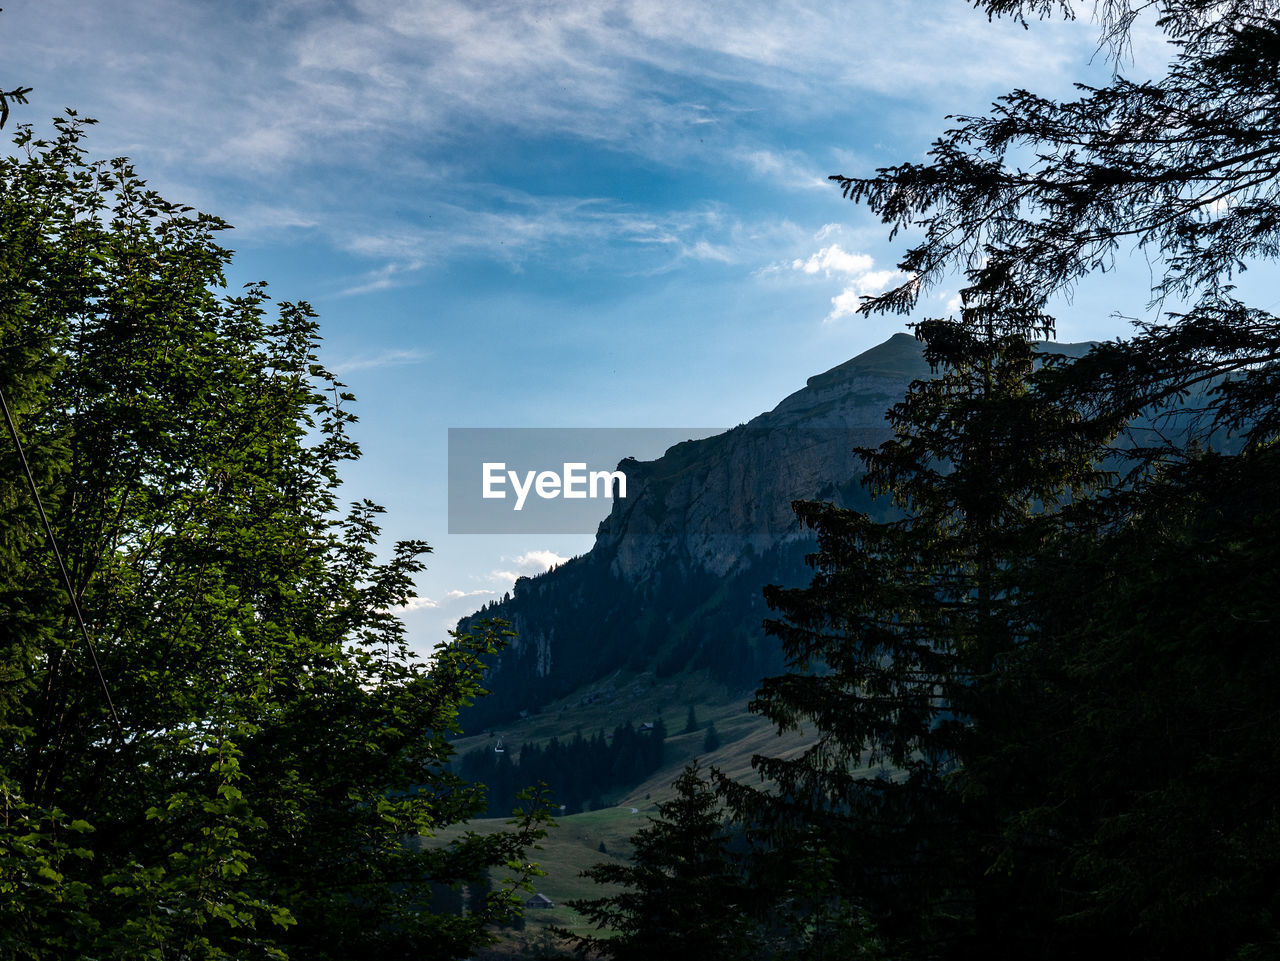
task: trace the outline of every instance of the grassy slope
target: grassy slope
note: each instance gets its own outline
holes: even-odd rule
[[[750,778],[750,759],[753,754],[789,755],[809,742],[797,734],[779,738],[767,721],[746,711],[750,695],[743,692],[729,692],[700,672],[689,672],[660,680],[651,673],[635,674],[619,671],[604,681],[582,689],[546,707],[534,715],[454,742],[459,755],[483,746],[494,747],[501,736],[505,750],[516,752],[525,743],[544,743],[552,738],[571,739],[578,730],[586,738],[601,730],[608,734],[620,724],[663,720],[668,733],[663,767],[640,786],[605,797],[610,803],[637,805],[649,793],[653,802],[670,796],[669,786],[683,767],[696,756],[737,778]],[[710,755],[703,752],[704,728],[714,721],[722,746]],[[694,705],[700,729],[693,734],[683,734],[689,705]]]
[[[547,873],[535,886],[557,904],[554,909],[527,911],[525,932],[501,932],[502,943],[484,957],[514,957],[546,936],[545,928],[554,924],[585,934],[590,930],[579,915],[563,903],[568,899],[597,897],[611,892],[580,876],[582,870],[602,860],[625,860],[631,853],[630,837],[655,813],[657,804],[672,797],[671,783],[694,757],[744,782],[755,777],[749,764],[754,753],[788,757],[802,750],[810,741],[799,734],[779,737],[766,720],[747,712],[748,694],[729,692],[699,673],[686,673],[667,679],[621,673],[555,703],[532,716],[494,731],[482,733],[454,742],[460,753],[495,744],[500,735],[506,749],[516,752],[523,743],[571,738],[577,729],[586,737],[601,729],[607,732],[629,720],[636,724],[662,718],[668,730],[663,767],[640,784],[605,797],[610,807],[560,818],[534,858]],[[704,753],[705,727],[713,721],[722,744],[715,752]],[[700,726],[697,732],[683,734],[689,705],[693,703]],[[501,829],[502,820],[471,821],[469,828],[480,831]],[[608,853],[598,851],[602,841]],[[585,705],[583,698],[595,694]]]

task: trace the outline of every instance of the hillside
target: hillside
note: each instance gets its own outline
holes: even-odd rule
[[[503,724],[622,671],[653,674],[657,683],[689,671],[700,672],[737,696],[751,692],[759,679],[783,668],[780,652],[760,630],[766,613],[760,590],[768,583],[802,584],[807,578],[804,557],[813,542],[799,530],[789,507],[793,499],[822,498],[870,509],[858,482],[853,446],[877,444],[888,435],[882,414],[914,378],[928,375],[916,340],[902,333],[881,345],[814,378],[771,410],[724,434],[676,445],[655,461],[622,460],[632,497],[615,505],[599,527],[593,550],[543,575],[518,580],[510,599],[477,613],[509,620],[518,636],[492,668],[488,679],[492,692],[465,715],[468,732]]]
[[[860,463],[853,448],[879,445],[889,434],[884,415],[914,380],[930,376],[918,340],[897,333],[884,343],[813,377],[774,408],[723,434],[677,444],[653,461],[622,460],[631,496],[615,504],[599,526],[593,550],[537,577],[518,579],[510,597],[460,621],[461,631],[479,616],[508,620],[517,636],[491,667],[487,680],[492,693],[466,712],[463,723],[469,733],[508,724],[564,698],[585,697],[617,672],[649,676],[660,685],[691,671],[712,681],[732,698],[752,693],[760,679],[783,670],[782,653],[761,627],[768,613],[760,592],[766,584],[803,586],[812,575],[804,560],[815,543],[794,518],[790,503],[800,499],[825,500],[885,517],[889,508],[872,502],[860,483]],[[1053,351],[1079,357],[1089,345],[1053,345]]]

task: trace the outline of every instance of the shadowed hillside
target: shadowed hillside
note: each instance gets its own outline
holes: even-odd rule
[[[861,484],[856,446],[876,446],[889,436],[884,414],[914,380],[930,376],[918,340],[897,333],[886,342],[814,377],[773,409],[724,434],[677,444],[653,461],[622,460],[631,496],[618,502],[600,525],[593,550],[537,577],[518,579],[511,596],[460,622],[463,631],[480,616],[507,619],[518,636],[494,664],[486,680],[492,693],[466,712],[464,722],[469,733],[500,726],[574,694],[588,702],[616,671],[650,675],[657,684],[689,671],[702,673],[731,695],[749,694],[762,677],[781,672],[784,666],[777,642],[765,637],[761,624],[768,612],[760,592],[766,584],[804,585],[812,575],[804,560],[816,542],[796,522],[790,503],[798,499],[826,500],[882,516],[887,508],[872,503]],[[1053,349],[1078,357],[1089,345],[1061,345]]]

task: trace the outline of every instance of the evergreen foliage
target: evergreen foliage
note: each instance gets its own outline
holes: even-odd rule
[[[694,733],[700,729],[700,725],[698,721],[694,705],[689,705],[685,726],[682,734]]]
[[[960,117],[923,163],[900,164],[869,178],[834,178],[894,228],[921,228],[901,266],[909,280],[863,305],[866,311],[910,311],[929,287],[958,269],[967,275],[959,316],[914,324],[935,372],[890,412],[894,440],[864,454],[868,487],[904,512],[889,523],[817,503],[796,508],[820,538],[810,587],[767,593],[792,673],[766,681],[753,705],[782,728],[817,730],[819,742],[797,759],[758,758],[769,790],[720,783],[758,845],[751,872],[757,887],[777,893],[777,923],[806,937],[833,906],[856,942],[880,941],[892,958],[1078,957],[1106,953],[1136,958],[1253,958],[1280,953],[1275,891],[1280,852],[1275,799],[1280,788],[1280,735],[1272,702],[1276,679],[1276,445],[1280,416],[1280,322],[1235,298],[1233,275],[1280,252],[1276,106],[1280,99],[1280,25],[1273,3],[1180,1],[1101,4],[1105,42],[1121,50],[1137,13],[1153,8],[1175,54],[1168,76],[1155,82],[1114,81],[1062,103],[1018,91],[1000,100],[989,117]],[[1048,302],[1107,267],[1132,242],[1155,264],[1150,300],[1188,305],[1071,364],[1037,356],[1031,344],[1055,330]],[[1070,4],[984,0],[989,13],[1028,17]],[[802,876],[818,897],[786,897]]]
[[[715,726],[714,722],[711,722],[706,729],[703,745],[703,751],[707,753],[713,752],[720,747],[721,741]]]
[[[507,653],[490,679],[493,693],[464,712],[463,727],[472,734],[505,725],[529,707],[540,707],[621,670],[652,673],[663,679],[692,669],[702,671],[732,691],[751,691],[761,678],[783,669],[780,647],[759,629],[764,607],[759,591],[765,584],[792,581],[810,544],[787,541],[766,552],[742,575],[726,579],[698,567],[675,564],[660,577],[632,585],[618,579],[609,558],[592,553],[570,560],[536,579],[520,581],[515,594],[485,611],[485,615],[519,624],[524,642]],[[556,666],[550,673],[539,668],[537,639],[555,634]],[[472,619],[463,619],[458,629],[471,630]]]
[[[624,890],[614,896],[568,902],[597,928],[617,932],[611,937],[578,936],[559,931],[580,949],[619,961],[661,958],[673,961],[730,961],[755,957],[759,942],[747,908],[753,898],[729,849],[730,835],[723,827],[719,801],[712,784],[695,763],[686,768],[674,785],[676,793],[672,800],[658,805],[659,816],[633,836],[634,851],[630,864],[601,863],[583,873],[600,884],[621,885]]]
[[[587,739],[578,733],[568,742],[554,737],[545,745],[525,744],[516,752],[509,750],[498,752],[491,747],[478,748],[462,756],[458,768],[461,777],[472,784],[486,786],[489,800],[484,817],[498,817],[510,815],[510,799],[521,785],[542,783],[547,786],[549,797],[564,807],[566,814],[603,807],[602,792],[637,784],[662,766],[666,731],[664,722],[659,718],[650,731],[638,731],[631,722],[618,726],[608,739],[602,731]]]

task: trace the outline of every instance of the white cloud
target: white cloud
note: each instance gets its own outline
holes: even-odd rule
[[[757,175],[774,181],[787,188],[811,190],[832,190],[832,185],[825,176],[817,173],[812,163],[796,151],[781,153],[765,149],[755,149],[745,154],[743,160]]]
[[[577,137],[665,161],[699,154],[697,131],[720,123],[748,103],[777,98],[782,109],[813,114],[825,110],[825,98],[871,91],[909,99],[964,87],[985,92],[1056,72],[1077,61],[1095,34],[1088,23],[1024,31],[1007,22],[992,24],[962,3],[942,8],[924,1],[865,0],[854,18],[838,17],[821,0],[706,0],[604,0],[600,2],[495,0],[363,0],[343,5],[249,5],[230,10],[138,0],[91,9],[76,0],[47,0],[36,15],[20,8],[4,15],[30,61],[50,60],[88,92],[95,114],[127,117],[133,143],[165,144],[179,163],[252,175],[319,160],[346,169],[377,167],[382,146],[409,138],[445,142],[476,126]],[[813,173],[793,157],[760,147],[747,151],[758,166],[812,185]],[[708,92],[753,89],[757,94],[742,99]],[[10,68],[27,77],[21,61]]]
[[[883,292],[893,282],[903,277],[900,272],[889,269],[874,270],[874,259],[866,253],[846,251],[836,242],[819,250],[806,259],[793,259],[792,269],[813,276],[820,272],[827,278],[839,278],[844,284],[843,290],[831,299],[832,308],[824,322],[831,323],[843,317],[856,314],[863,298]],[[831,225],[827,225],[819,232],[818,237],[827,238],[834,232]]]
[[[453,602],[468,598],[496,595],[493,590],[481,589],[469,591],[455,590],[449,591],[439,600],[423,597],[412,598],[404,605],[395,609],[398,614],[427,609],[438,609],[449,606]]]
[[[533,550],[510,559],[519,567],[535,569],[540,572],[562,564],[570,559],[549,550]]]
[[[444,595],[447,600],[456,600],[470,597],[490,595],[494,593],[492,590],[480,589],[469,591],[463,591],[455,589],[448,592]]]
[[[509,586],[522,576],[531,576],[542,573],[571,559],[549,550],[533,550],[513,557],[503,557],[502,559],[511,563],[513,569],[493,570],[489,576],[492,581]]]
[[[478,184],[450,203],[434,202],[423,207],[430,215],[413,224],[392,225],[365,223],[333,237],[335,245],[357,256],[385,262],[348,280],[338,294],[348,296],[379,291],[414,283],[423,269],[460,255],[477,254],[502,262],[518,273],[529,262],[553,261],[581,269],[595,269],[607,263],[611,270],[638,276],[665,272],[687,262],[740,263],[775,255],[780,241],[790,245],[802,234],[788,221],[745,222],[714,204],[664,211],[637,211],[627,205],[601,198],[533,196],[521,191]],[[631,248],[626,269],[618,267],[617,246]],[[501,198],[502,209],[487,209],[496,196]]]
[[[661,253],[633,271],[651,274],[688,261],[749,262],[753,251],[734,246],[731,226],[696,223],[706,209],[654,216],[611,198],[515,195],[501,186],[467,180],[480,158],[517,151],[531,139],[641,160],[650,169],[745,169],[787,190],[832,190],[818,160],[776,140],[780,128],[804,129],[829,114],[847,114],[871,93],[919,105],[973,103],[1011,86],[1063,76],[1092,47],[1092,26],[1056,24],[1029,31],[988,20],[963,4],[939,6],[925,0],[859,0],[855,16],[841,15],[819,0],[602,0],[586,4],[571,0],[356,0],[343,4],[284,3],[222,6],[137,0],[109,5],[49,0],[4,13],[14,48],[10,71],[36,85],[40,111],[70,102],[105,122],[94,137],[99,150],[132,154],[143,171],[174,179],[174,196],[201,194],[210,210],[244,210],[273,226],[316,228],[338,249],[380,261],[363,275],[355,271],[334,289],[352,296],[411,283],[421,269],[457,254],[478,253],[519,269],[528,257],[572,240],[580,256],[606,258],[605,242],[647,245]],[[280,209],[251,212],[253,198],[265,197]]]
[[[820,269],[829,278],[833,273],[851,275],[864,273],[870,270],[873,265],[873,260],[869,255],[844,251],[838,244],[833,244],[818,251],[805,260],[796,259],[793,263],[793,269],[800,270],[808,274],[816,274]]]
[[[394,261],[365,272],[356,282],[339,290],[335,296],[342,297],[356,296],[389,289],[411,281],[416,271],[420,270],[426,264],[419,258],[411,257],[402,261]]]
[[[687,257],[698,260],[726,263],[733,263],[735,258],[728,248],[713,244],[705,240],[699,240],[684,252]]]

